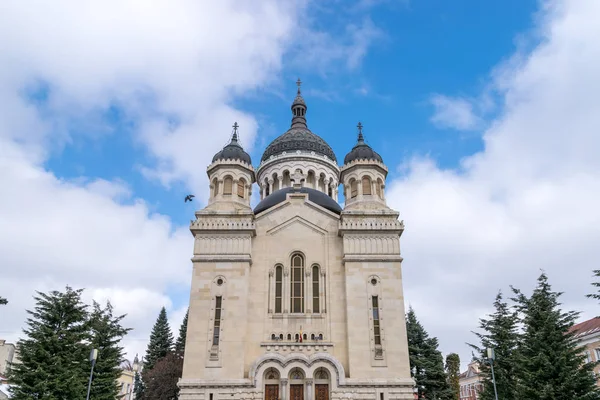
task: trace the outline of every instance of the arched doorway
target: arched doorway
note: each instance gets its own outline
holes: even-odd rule
[[[305,376],[303,371],[299,368],[293,368],[289,374],[290,400],[304,400],[305,396]]]
[[[324,368],[322,367],[315,370],[314,377],[315,395],[314,400],[329,400],[330,396],[329,397],[330,387],[329,385],[330,381],[330,377],[329,372]]]
[[[279,400],[281,396],[280,395],[280,375],[277,369],[271,367],[265,371],[264,380],[264,386],[265,400]]]

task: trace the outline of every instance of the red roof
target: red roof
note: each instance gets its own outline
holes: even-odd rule
[[[576,332],[575,337],[579,337],[586,336],[591,334],[600,332],[600,318],[596,317],[591,319],[574,325],[570,328],[569,332]]]

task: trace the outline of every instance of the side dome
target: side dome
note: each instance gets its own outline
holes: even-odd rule
[[[369,145],[364,142],[364,137],[362,133],[362,125],[359,121],[358,128],[359,132],[358,135],[358,139],[356,144],[349,153],[345,156],[344,161],[344,165],[356,160],[373,160],[378,162],[383,163],[382,157],[369,146]]]
[[[324,208],[337,214],[341,214],[342,210],[341,206],[332,198],[326,194],[318,190],[305,187],[299,188],[288,187],[281,189],[274,192],[260,201],[254,209],[254,213],[258,214],[285,201],[287,197],[287,193],[307,193],[310,201]]]
[[[214,155],[212,162],[220,160],[239,160],[248,164],[251,165],[251,158],[249,154],[245,152],[241,145],[239,144],[238,139],[237,130],[238,126],[236,122],[233,127],[234,127],[234,132],[230,143],[226,145],[223,149]]]
[[[292,104],[291,108],[293,117],[291,127],[288,131],[278,137],[269,144],[262,156],[261,161],[266,161],[272,156],[284,153],[293,153],[297,151],[312,152],[325,156],[337,163],[335,154],[329,145],[320,137],[309,130],[307,126],[306,117],[307,106],[301,94],[300,86],[302,81],[298,80],[297,84],[298,88],[297,94]]]

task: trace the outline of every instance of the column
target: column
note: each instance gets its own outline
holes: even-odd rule
[[[288,379],[281,379],[281,390],[280,399],[282,400],[286,400],[288,397]]]
[[[305,380],[306,386],[306,399],[308,400],[312,400],[313,398],[313,379],[307,379]]]
[[[218,180],[217,184],[219,188],[218,192],[220,197],[221,196],[223,195],[224,184],[223,180]]]
[[[269,179],[268,181],[269,189],[269,194],[272,194],[273,192],[273,185],[274,181],[273,179]]]
[[[305,313],[312,313],[312,281],[311,274],[312,266],[305,266],[305,275],[304,279],[305,289],[305,300],[304,298],[305,308],[304,306]]]
[[[279,189],[282,189],[283,187],[283,175],[278,175],[277,178],[279,182]]]
[[[290,301],[291,301],[288,295],[289,279],[289,267],[284,265],[283,269],[282,290],[282,305],[283,313],[288,313],[289,311]]]
[[[320,277],[320,286],[319,284],[320,292],[320,312],[325,314],[326,310],[326,287],[325,289],[326,281],[326,275],[325,271],[323,267],[321,267],[320,272],[321,276]]]

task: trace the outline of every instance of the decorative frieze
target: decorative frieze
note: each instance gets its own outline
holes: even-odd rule
[[[396,254],[400,254],[400,246],[398,236],[393,234],[382,235],[364,234],[346,234],[343,236],[344,254],[377,255]]]
[[[251,234],[196,234],[195,238],[194,251],[194,255],[207,255],[209,254],[222,256],[223,255],[251,255]]]

